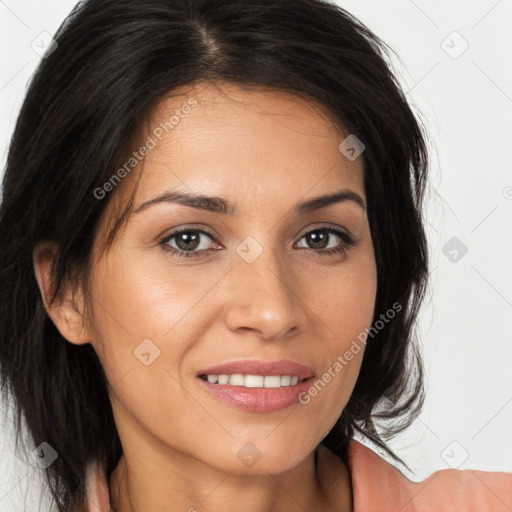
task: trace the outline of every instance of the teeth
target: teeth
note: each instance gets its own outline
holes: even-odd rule
[[[289,386],[291,385],[291,381],[292,377],[290,376],[281,376],[280,381],[280,385],[283,386]]]
[[[299,381],[299,377],[290,375],[280,376],[272,376],[250,375],[234,374],[232,375],[223,374],[219,375],[207,375],[207,382],[214,384],[240,386],[254,388],[276,388],[296,385]]]
[[[229,376],[227,375],[219,375],[218,378],[218,383],[223,385],[228,384],[229,380]]]
[[[259,388],[264,387],[264,376],[248,375],[244,377],[244,383],[245,387],[257,387]]]
[[[265,376],[264,378],[264,382],[263,384],[265,388],[277,388],[281,387],[280,376]]]
[[[241,374],[235,374],[230,376],[229,377],[229,384],[235,386],[244,386],[244,376]],[[221,383],[220,380],[219,383]]]

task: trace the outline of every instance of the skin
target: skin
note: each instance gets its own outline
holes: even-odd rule
[[[116,199],[104,213],[94,251],[89,285],[93,300],[90,317],[84,325],[84,296],[67,291],[46,309],[63,336],[72,344],[92,343],[104,368],[110,387],[111,402],[124,453],[109,481],[112,508],[116,511],[170,510],[235,511],[257,512],[304,510],[352,510],[350,477],[346,465],[324,448],[320,452],[317,472],[314,466],[314,449],[336,422],[348,400],[358,377],[363,349],[306,405],[298,403],[279,411],[264,413],[243,411],[212,396],[198,383],[197,370],[234,359],[292,360],[314,368],[317,377],[326,371],[372,321],[377,285],[375,258],[366,211],[353,201],[344,201],[298,216],[292,211],[295,203],[346,188],[358,193],[365,202],[363,158],[350,161],[337,148],[345,136],[314,104],[289,93],[232,85],[198,85],[176,91],[157,105],[145,135],[193,96],[199,103],[151,150],[137,170],[139,179],[134,208],[172,188],[227,199],[235,204],[240,214],[235,217],[170,203],[158,203],[132,215],[108,252],[101,254],[98,248],[114,218],[116,204],[123,204],[135,185],[135,170],[112,191]],[[219,238],[220,244],[203,234],[197,257],[175,257],[158,243],[177,227],[203,228]],[[339,254],[319,254],[320,250],[346,244],[333,233],[319,249],[304,234],[327,224],[352,234],[358,243]],[[48,296],[49,266],[56,250],[52,243],[40,243],[34,252],[35,272],[44,298]],[[250,235],[264,250],[251,264],[238,255],[235,249]],[[161,353],[148,367],[133,354],[143,339],[150,339]],[[256,446],[262,458],[250,468],[242,463],[236,453],[249,442]],[[166,244],[179,248],[177,236]]]

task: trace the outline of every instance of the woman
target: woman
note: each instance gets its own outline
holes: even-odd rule
[[[23,415],[33,441],[33,458],[44,468],[58,511],[235,510],[257,511],[318,510],[493,510],[512,505],[512,474],[443,470],[416,485],[354,438],[357,431],[401,462],[385,442],[417,418],[423,401],[422,364],[414,343],[414,326],[427,284],[428,259],[421,207],[428,169],[423,133],[385,59],[386,45],[344,10],[321,0],[90,0],[79,4],[56,35],[56,44],[35,74],[19,117],[8,156],[0,221],[1,314],[0,329],[2,386],[16,398],[19,432]]]

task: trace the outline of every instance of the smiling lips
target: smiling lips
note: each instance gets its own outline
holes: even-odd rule
[[[230,404],[246,410],[261,412],[277,411],[298,402],[298,395],[310,386],[310,382],[315,374],[312,368],[287,360],[269,362],[254,360],[242,360],[227,363],[199,371],[197,376],[208,391],[218,398]]]

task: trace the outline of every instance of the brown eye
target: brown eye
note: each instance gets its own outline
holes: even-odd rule
[[[186,228],[177,230],[164,238],[160,243],[163,247],[179,257],[183,256],[188,257],[202,256],[200,255],[212,248],[208,246],[207,238],[218,243],[216,239],[209,233],[200,229]]]
[[[320,254],[332,254],[346,251],[351,246],[356,246],[356,241],[351,236],[344,232],[330,227],[321,227],[307,232],[303,237],[306,241],[308,248],[314,250]],[[336,242],[336,239],[342,240],[342,243]],[[332,241],[333,245],[328,246]]]

